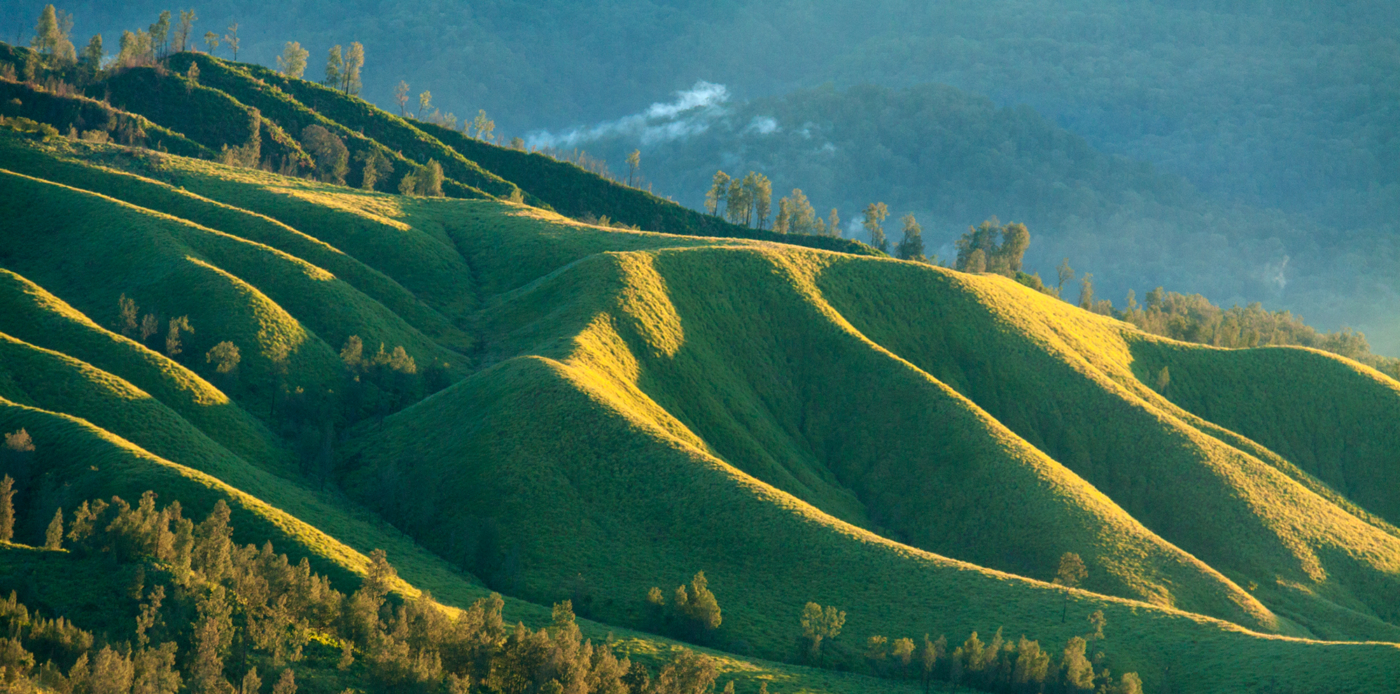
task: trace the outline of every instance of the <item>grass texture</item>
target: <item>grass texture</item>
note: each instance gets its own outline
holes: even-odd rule
[[[724,671],[790,691],[912,691],[912,686],[774,663],[798,659],[798,614],[808,600],[848,611],[841,643],[856,651],[867,637],[1023,633],[1056,650],[1102,609],[1109,667],[1142,674],[1150,690],[1248,692],[1282,680],[1304,691],[1378,691],[1400,679],[1400,507],[1395,502],[1400,384],[1364,366],[1306,349],[1227,350],[1175,343],[1078,309],[1001,278],[753,239],[707,238],[586,226],[539,207],[488,199],[405,198],[100,144],[34,140],[0,132],[0,431],[29,430],[38,448],[16,539],[33,540],[58,504],[153,489],[199,516],[221,498],[233,506],[241,543],[266,541],[351,585],[374,547],[386,548],[405,583],[458,607],[496,587],[511,594],[507,617],[544,624],[550,601],[574,598],[593,635],[609,632],[638,657],[676,645],[647,633],[646,589],[676,586],[703,569],[725,613],[712,642]],[[350,334],[453,366],[456,383],[387,418],[363,421],[337,439],[338,486],[302,478],[271,411],[282,370],[299,383],[334,390],[343,378],[338,350]],[[189,316],[183,353],[165,355],[163,340],[120,335],[119,296],[164,319]],[[1081,589],[1049,584],[1062,552],[1082,555],[1090,574]],[[228,339],[244,354],[237,379],[214,373],[203,352]],[[347,105],[308,87],[278,86],[328,117]],[[423,132],[380,119],[375,141]],[[490,525],[495,544],[470,546]]]

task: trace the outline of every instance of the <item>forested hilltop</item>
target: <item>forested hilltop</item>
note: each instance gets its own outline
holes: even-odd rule
[[[1288,313],[1219,306],[1158,287],[1114,305],[1084,267],[1030,268],[1039,232],[1017,222],[964,225],[946,252],[926,243],[920,217],[875,200],[837,220],[760,172],[731,167],[705,181],[704,213],[646,192],[646,159],[634,148],[623,175],[600,177],[598,159],[497,141],[490,116],[454,122],[425,95],[381,110],[358,97],[374,56],[353,40],[316,59],[298,41],[285,42],[274,69],[206,54],[236,36],[198,33],[194,10],[163,13],[122,31],[115,50],[74,33],[66,14],[49,5],[38,16],[31,49],[0,43],[0,677],[5,688],[78,694],[221,693],[751,694],[966,691],[1068,694],[1271,691],[1377,691],[1400,679],[1400,478],[1398,361],[1373,356],[1356,332],[1319,333]],[[1011,118],[1078,157],[1063,170],[1099,185],[1157,186],[1153,172],[1098,160],[1069,137]],[[870,244],[832,235],[853,220]]]

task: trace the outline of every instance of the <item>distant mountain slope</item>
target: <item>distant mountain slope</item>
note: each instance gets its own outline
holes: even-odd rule
[[[1273,310],[1287,309],[1330,331],[1347,326],[1364,331],[1381,354],[1400,351],[1400,323],[1392,318],[1400,307],[1400,251],[1386,215],[1362,225],[1337,213],[1314,217],[1267,206],[1240,203],[1205,192],[1165,168],[1109,154],[1052,119],[1025,106],[999,106],[990,98],[944,85],[922,84],[896,89],[864,84],[838,89],[828,84],[775,96],[690,109],[672,118],[647,121],[655,136],[624,127],[602,128],[571,145],[614,163],[639,147],[647,179],[686,205],[701,207],[716,169],[736,176],[754,170],[772,177],[775,200],[799,187],[821,216],[837,207],[849,238],[871,239],[860,223],[861,210],[874,201],[886,202],[892,215],[884,227],[892,245],[900,239],[898,218],[910,212],[921,222],[927,252],[950,262],[958,234],[991,217],[1028,224],[1034,240],[1026,255],[1026,270],[1050,279],[1065,258],[1081,275],[1091,272],[1097,296],[1123,308],[1128,290],[1141,297],[1155,287],[1201,294],[1224,306],[1262,302]],[[566,131],[536,136],[541,144],[569,136]],[[1077,282],[1068,283],[1066,297],[1078,296]],[[669,128],[685,136],[666,137]]]
[[[643,0],[535,3],[518,0],[448,0],[429,6],[346,7],[322,1],[259,9],[228,0],[214,0],[201,7],[197,34],[241,23],[241,58],[271,66],[287,41],[298,41],[310,51],[313,74],[319,76],[328,47],[360,40],[367,50],[366,96],[388,106],[399,79],[410,82],[413,96],[430,89],[441,108],[469,118],[483,108],[510,134],[598,122],[635,112],[700,79],[727,85],[740,99],[771,96],[828,82],[899,87],[934,82],[989,96],[1000,105],[1026,104],[1106,151],[1150,162],[1241,203],[1382,220],[1395,215],[1394,186],[1400,182],[1395,73],[1400,51],[1394,40],[1400,12],[1387,0],[1299,1],[1264,6],[1196,0],[1169,3],[1092,1],[1067,6],[1048,0],[1017,0],[989,5],[891,0],[869,8],[831,0],[674,4]],[[114,46],[113,30],[146,27],[165,6],[144,0],[117,5],[80,0],[64,5],[74,12],[78,45],[100,30]],[[31,30],[45,0],[18,0],[2,15],[9,28]]]

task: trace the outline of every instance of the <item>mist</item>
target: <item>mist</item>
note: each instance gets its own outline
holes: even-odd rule
[[[685,139],[708,130],[712,123],[728,114],[725,106],[731,97],[725,85],[699,80],[690,89],[676,92],[672,100],[665,102],[655,102],[643,111],[616,119],[557,132],[538,130],[528,133],[524,138],[528,148],[563,149],[572,148],[610,138],[624,138],[644,146]]]

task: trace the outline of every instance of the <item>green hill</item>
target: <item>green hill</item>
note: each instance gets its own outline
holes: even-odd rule
[[[1035,639],[1053,656],[1052,689],[1070,687],[1065,644],[1090,634],[1091,673],[1140,673],[1148,691],[1255,692],[1282,682],[1301,691],[1374,692],[1400,679],[1400,513],[1394,498],[1400,383],[1355,362],[1303,348],[1225,349],[1171,342],[996,276],[750,238],[670,234],[585,224],[563,217],[598,181],[493,151],[364,108],[340,94],[263,75],[263,102],[291,124],[330,122],[365,152],[422,135],[422,157],[452,147],[465,180],[469,153],[486,161],[474,181],[508,199],[394,195],[114,144],[0,128],[0,433],[28,432],[35,452],[3,451],[0,466],[17,481],[15,538],[0,551],[0,587],[34,608],[115,625],[127,607],[89,605],[90,583],[52,591],[44,578],[90,562],[91,553],[36,549],[55,510],[115,495],[134,501],[149,489],[198,520],[222,501],[231,508],[236,543],[270,543],[349,594],[366,581],[373,549],[384,549],[398,572],[397,601],[428,591],[440,604],[464,610],[493,591],[507,594],[506,619],[562,629],[545,605],[570,600],[585,634],[658,669],[676,644],[656,632],[697,641],[742,691],[916,691],[918,677],[870,638],[949,638],[936,678],[1007,690],[961,643],[971,632]],[[690,627],[647,599],[703,571],[723,613],[717,628]],[[338,638],[322,630],[299,675],[364,689],[376,665],[337,668]],[[844,630],[814,655],[799,620],[809,601],[846,611]],[[1051,583],[1066,553],[1081,557],[1087,573],[1077,588]],[[274,112],[236,99],[209,82],[243,125]],[[255,93],[254,73],[233,66],[221,79]],[[526,199],[487,154],[513,163]],[[669,204],[614,190],[619,206]],[[200,143],[246,147],[216,128]],[[107,79],[175,79],[146,68]],[[174,124],[169,105],[131,107]],[[125,573],[92,580],[120,595]]]

